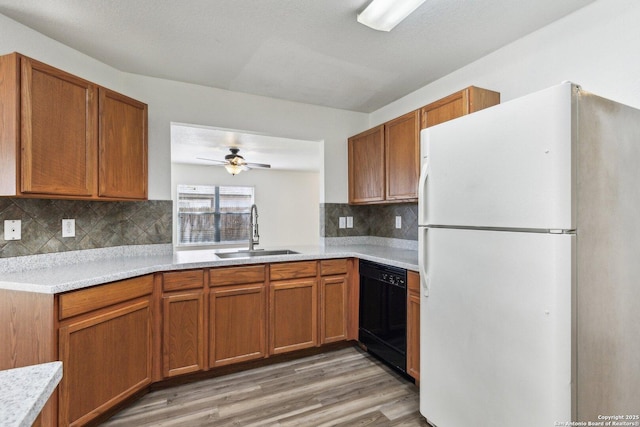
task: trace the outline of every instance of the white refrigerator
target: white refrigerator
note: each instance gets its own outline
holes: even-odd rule
[[[607,416],[625,416],[620,420],[640,423],[640,217],[640,111],[587,93],[576,85],[565,83],[421,131],[422,167],[419,188],[419,258],[421,283],[420,410],[429,423],[438,427],[499,426],[554,427],[578,422],[604,422]]]

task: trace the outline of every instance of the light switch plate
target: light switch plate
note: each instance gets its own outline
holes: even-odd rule
[[[349,216],[347,217],[346,218],[346,227],[349,228],[353,228],[353,217]]]
[[[402,226],[402,217],[400,216],[396,216],[395,219],[395,227],[396,229],[400,229]]]
[[[11,240],[21,240],[21,220],[4,220],[4,240],[10,241]]]
[[[339,217],[339,228],[342,229],[346,228],[346,218],[344,217]]]

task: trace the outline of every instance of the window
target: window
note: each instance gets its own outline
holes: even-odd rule
[[[254,187],[223,186],[179,185],[177,190],[178,194],[178,245],[220,245],[244,243],[248,242],[249,236],[248,228],[250,219],[250,209],[254,201]]]

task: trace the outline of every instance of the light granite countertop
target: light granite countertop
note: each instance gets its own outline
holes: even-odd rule
[[[324,246],[290,246],[286,248],[299,253],[285,255],[257,256],[247,258],[221,259],[216,254],[226,250],[187,250],[173,252],[171,245],[151,245],[144,247],[124,247],[55,254],[55,256],[39,255],[0,260],[0,289],[16,290],[50,294],[55,294],[156,272],[187,269],[304,260],[355,257],[411,270],[418,271],[418,250],[371,244],[345,244]],[[265,249],[283,249],[267,247]]]
[[[4,370],[0,371],[0,424],[5,427],[30,427],[37,417],[62,378],[62,362],[58,361],[19,368]]]

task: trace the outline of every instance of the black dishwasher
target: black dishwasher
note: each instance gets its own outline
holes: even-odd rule
[[[406,373],[406,303],[407,299],[406,280],[406,270],[399,268],[361,260],[359,264],[360,284],[359,331],[359,341],[373,354],[394,368]]]

